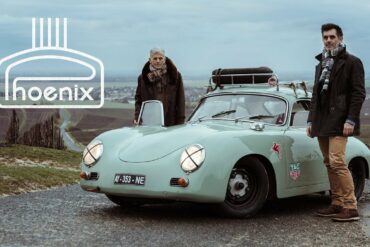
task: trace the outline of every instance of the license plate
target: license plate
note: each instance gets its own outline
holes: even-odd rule
[[[145,185],[145,176],[143,175],[124,174],[116,174],[114,179],[114,183],[117,184],[123,184],[140,185]]]

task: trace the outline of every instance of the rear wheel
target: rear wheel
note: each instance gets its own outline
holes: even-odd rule
[[[358,200],[361,196],[363,192],[365,184],[366,173],[365,164],[361,159],[356,159],[352,161],[351,161],[349,165],[349,169],[352,175],[354,186],[354,192],[357,199]]]
[[[221,209],[226,215],[234,217],[249,217],[257,213],[263,206],[267,198],[269,190],[269,181],[267,172],[263,164],[257,158],[249,158],[242,167],[237,167],[232,170],[228,183],[226,195],[224,202],[220,205]]]

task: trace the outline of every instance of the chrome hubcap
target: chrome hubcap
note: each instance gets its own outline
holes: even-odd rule
[[[246,194],[249,189],[248,182],[247,178],[242,176],[241,174],[237,174],[232,178],[230,178],[229,182],[230,194],[233,196],[238,197],[242,197]]]

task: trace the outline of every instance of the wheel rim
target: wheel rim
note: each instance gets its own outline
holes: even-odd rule
[[[257,193],[258,188],[256,179],[253,177],[251,173],[244,169],[234,169],[231,174],[228,184],[228,186],[226,198],[226,202],[235,206],[239,206],[244,205],[248,203],[254,199]]]

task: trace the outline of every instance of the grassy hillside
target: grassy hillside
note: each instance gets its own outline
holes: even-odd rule
[[[7,147],[0,147],[0,195],[16,194],[36,190],[45,189],[50,187],[76,183],[79,181],[79,164],[81,161],[81,154],[74,152],[43,148],[18,145]]]

